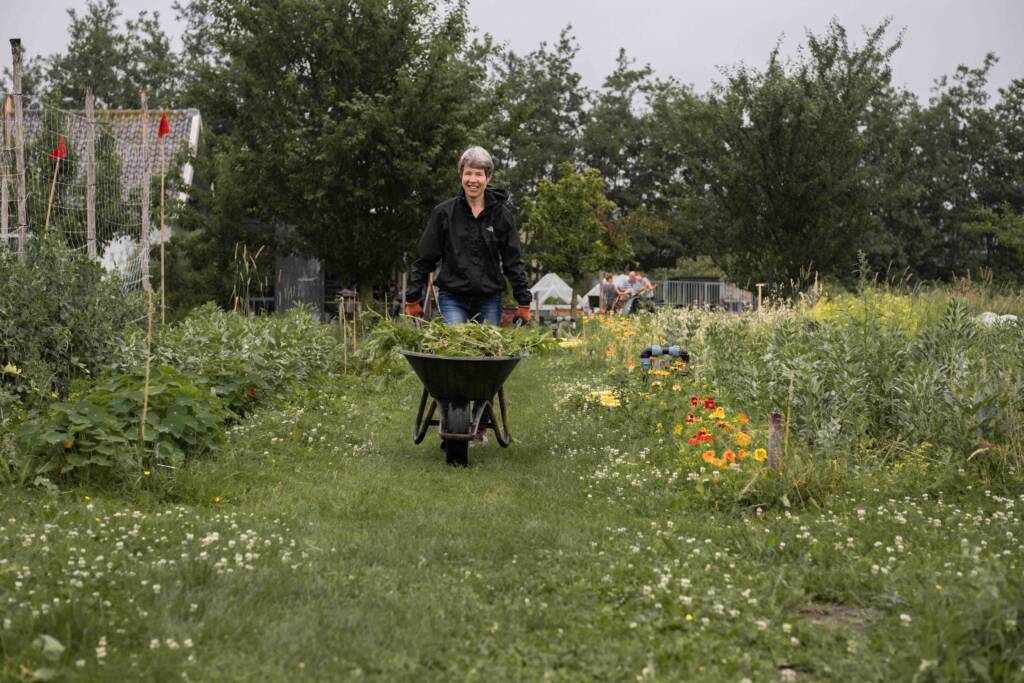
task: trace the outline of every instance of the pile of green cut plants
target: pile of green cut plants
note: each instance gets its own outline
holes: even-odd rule
[[[375,325],[360,349],[360,356],[369,368],[376,372],[387,372],[406,367],[400,356],[400,351],[406,351],[454,357],[517,357],[545,351],[556,347],[559,342],[546,330],[535,327],[506,328],[480,324],[448,325],[437,319],[426,321],[415,321],[409,318],[388,319],[382,317],[377,319]]]

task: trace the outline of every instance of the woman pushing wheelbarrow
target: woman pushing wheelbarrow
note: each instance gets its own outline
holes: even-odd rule
[[[421,315],[430,277],[440,261],[440,272],[435,282],[438,289],[438,305],[443,322],[450,324],[481,323],[499,325],[507,277],[518,305],[517,320],[529,321],[532,296],[526,279],[516,222],[505,190],[489,187],[494,167],[490,153],[476,145],[463,152],[457,167],[462,185],[458,195],[435,206],[419,241],[405,296],[405,314],[413,316]],[[486,427],[492,427],[502,447],[509,443],[502,384],[520,358],[514,357],[455,358],[428,354],[404,354],[425,385],[414,432],[414,442],[421,442],[429,425],[438,424],[449,464],[468,464],[468,442],[485,440]],[[492,403],[497,393],[502,415],[502,431],[499,431]],[[434,398],[425,420],[423,415],[428,395]],[[431,419],[437,406],[441,408],[439,423]]]

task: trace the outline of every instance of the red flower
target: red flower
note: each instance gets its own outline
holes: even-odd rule
[[[257,392],[255,387],[253,386],[249,386],[247,390],[247,393],[250,398],[254,398],[255,397]]]
[[[697,417],[693,414],[692,413],[688,413],[685,421],[686,421],[687,424],[691,424],[697,421]]]
[[[713,397],[707,397],[704,401],[704,406],[706,410],[714,410],[716,406]]]
[[[699,398],[696,396],[691,396],[690,401],[691,406],[695,406],[694,407],[698,406],[699,402]]]

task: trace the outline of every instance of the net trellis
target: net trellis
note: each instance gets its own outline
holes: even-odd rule
[[[72,250],[94,256],[106,269],[119,275],[126,290],[137,290],[143,286],[148,259],[143,247],[143,183],[159,172],[159,159],[154,153],[157,116],[149,115],[147,130],[148,148],[144,154],[142,112],[98,111],[93,115],[91,156],[88,149],[89,120],[84,112],[45,106],[23,111],[24,159],[27,215],[25,222],[28,239],[44,230],[50,230],[61,236]],[[16,157],[17,133],[12,107],[3,107],[3,133],[0,150],[0,236],[13,252],[19,249],[18,183]],[[94,161],[93,185],[94,235],[88,229],[88,211],[89,175],[87,167],[90,156]],[[159,244],[159,218],[151,209],[149,244]],[[149,201],[158,206],[159,189]]]

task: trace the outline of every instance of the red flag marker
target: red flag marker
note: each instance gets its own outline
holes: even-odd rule
[[[57,146],[48,156],[48,158],[55,159],[66,159],[68,155],[68,151],[66,145],[64,136],[62,135]]]
[[[161,118],[158,131],[158,139],[170,133],[170,127],[168,119],[166,112],[164,112]]]

